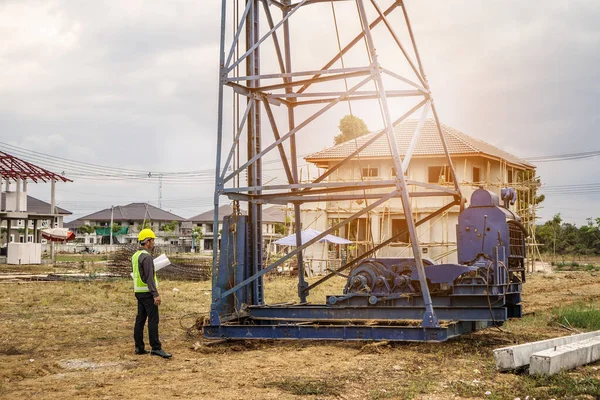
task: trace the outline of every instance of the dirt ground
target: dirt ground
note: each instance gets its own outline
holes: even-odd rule
[[[533,378],[524,373],[501,373],[496,371],[491,350],[507,345],[566,335],[572,333],[550,321],[552,309],[568,303],[582,301],[598,305],[600,298],[600,275],[588,272],[544,272],[534,273],[524,286],[524,319],[510,321],[500,329],[490,329],[441,343],[292,342],[246,341],[210,345],[195,333],[188,332],[199,312],[207,312],[210,302],[210,282],[161,281],[162,298],[160,331],[164,349],[175,354],[171,360],[133,354],[132,328],[137,305],[129,281],[51,282],[0,282],[0,399],[44,398],[145,399],[169,398],[202,399],[408,399],[486,398],[503,399],[597,398],[594,393],[600,393],[600,363],[589,365],[549,378]],[[267,302],[283,301],[295,291],[296,280],[280,277],[266,281]],[[343,282],[339,279],[334,279],[310,297],[313,302],[323,302],[325,293],[334,294],[342,292]]]

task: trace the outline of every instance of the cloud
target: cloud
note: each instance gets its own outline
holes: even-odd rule
[[[70,0],[18,0],[1,2],[0,36],[11,39],[0,41],[0,140],[56,156],[98,164],[157,171],[179,171],[214,167],[216,140],[220,1],[144,1],[140,0],[89,2]],[[442,122],[520,156],[575,152],[600,148],[596,132],[600,94],[600,51],[599,2],[590,0],[530,2],[514,0],[405,1]],[[298,14],[313,23],[293,26],[294,65],[317,68],[337,51],[329,4]],[[157,199],[159,190],[155,183],[115,183],[82,181],[63,188],[86,205],[132,199]],[[299,144],[301,153],[331,145],[339,119],[348,111],[342,104],[331,113],[310,125],[309,139]],[[596,181],[588,166],[569,162],[540,166],[543,182],[562,185],[571,179],[588,184]],[[183,186],[164,184],[164,198],[211,197],[212,185]],[[353,9],[336,2],[342,42],[353,36],[358,24],[348,19]],[[564,198],[553,200],[549,195],[543,214],[551,215],[564,206]],[[210,205],[199,201],[197,208],[181,201],[181,213],[188,217]],[[580,201],[585,213],[594,213],[598,199],[591,198]],[[377,47],[384,60],[389,49],[387,42]],[[402,26],[402,18],[394,17],[395,26]],[[306,26],[327,27],[327,33]],[[40,196],[47,198],[46,189],[40,186]],[[264,58],[273,53],[265,50]]]

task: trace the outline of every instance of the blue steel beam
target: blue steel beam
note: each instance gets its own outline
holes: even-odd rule
[[[309,305],[285,306],[278,307],[272,306],[249,307],[248,311],[253,318],[266,318],[284,320],[390,320],[421,320],[426,313],[424,306],[388,307],[380,307],[376,306],[366,307],[362,306],[350,307],[332,307],[324,305]],[[506,308],[502,307],[497,308],[481,307],[436,307],[435,309],[438,319],[460,321],[504,321],[508,318]]]
[[[231,325],[227,324],[216,326],[204,326],[204,336],[208,338],[221,339],[292,339],[315,340],[376,341],[387,340],[391,341],[442,342],[454,337],[480,329],[485,326],[467,322],[452,323],[447,326],[434,328],[385,326],[367,326],[313,325]]]

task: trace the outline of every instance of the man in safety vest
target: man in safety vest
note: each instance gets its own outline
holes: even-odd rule
[[[138,250],[132,257],[132,263],[134,287],[135,295],[137,299],[138,307],[134,330],[135,354],[149,354],[169,358],[173,356],[162,349],[158,333],[159,315],[158,307],[161,303],[161,299],[157,289],[158,287],[158,282],[155,271],[153,259],[150,254],[154,248],[155,234],[151,229],[143,229],[138,236],[138,241],[141,247]],[[148,319],[148,328],[151,351],[146,351],[143,336],[146,319]]]

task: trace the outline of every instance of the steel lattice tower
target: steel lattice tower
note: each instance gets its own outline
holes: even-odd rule
[[[264,304],[262,276],[291,257],[297,257],[299,270],[298,294],[301,302],[305,302],[310,289],[334,275],[330,274],[310,286],[305,282],[302,250],[337,229],[350,223],[393,198],[401,198],[413,253],[419,274],[425,307],[423,326],[438,326],[428,288],[415,227],[457,205],[462,205],[462,197],[416,44],[405,4],[401,1],[365,0],[235,0],[222,0],[218,129],[216,169],[214,230],[219,226],[219,196],[248,203],[250,256],[253,276],[222,293],[213,293],[213,303],[220,301],[245,285],[252,285],[252,305]],[[345,158],[308,183],[300,181],[297,161],[298,145],[311,129],[310,124],[346,102],[356,110],[371,102],[380,112],[380,130]],[[430,111],[433,115],[452,176],[453,187],[405,180],[404,171],[408,168],[424,119]],[[295,250],[271,265],[263,267],[262,242],[262,204],[293,204],[297,242]],[[360,152],[381,137],[386,137],[396,174],[395,179],[341,182],[328,179],[334,171],[360,157]],[[369,200],[366,206],[303,245],[300,237],[301,205],[306,202]],[[327,56],[321,50],[294,48],[294,28],[323,32],[322,38],[337,42],[337,50]],[[393,127],[419,111],[420,120],[404,157],[400,157]],[[409,201],[411,197],[442,196],[448,198],[442,208],[415,222]],[[263,158],[276,156],[288,183],[279,185],[264,184],[262,167]],[[311,17],[324,10],[333,10],[330,25],[311,24]],[[338,25],[348,30],[352,20],[357,28],[354,36],[345,43],[339,38]],[[343,270],[392,242],[392,237],[337,270]],[[294,64],[304,54],[302,65],[320,56],[324,59],[309,67],[294,68]],[[226,134],[226,118],[233,114],[232,137]],[[218,256],[215,243],[213,262],[213,280],[216,275]],[[379,42],[388,44],[383,58],[377,51]],[[395,100],[401,100],[404,108],[390,106]],[[335,7],[343,18],[344,24],[339,23]],[[229,100],[228,93],[234,93],[234,101]]]

